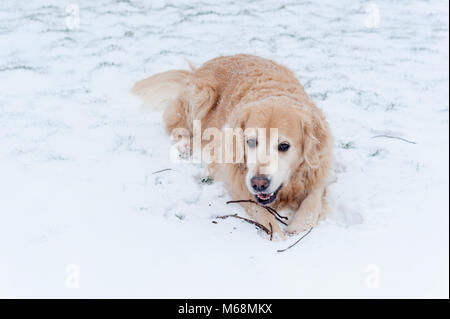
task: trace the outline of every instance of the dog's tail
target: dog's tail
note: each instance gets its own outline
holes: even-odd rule
[[[187,86],[187,77],[191,72],[183,70],[172,70],[165,72],[156,74],[151,76],[136,83],[135,84],[131,91],[136,95],[141,97],[143,101],[142,108],[144,110],[161,110],[172,104],[177,102],[180,95]]]

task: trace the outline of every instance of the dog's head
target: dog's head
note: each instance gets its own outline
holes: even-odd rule
[[[235,112],[232,116],[234,127],[240,127],[244,130],[245,156],[245,183],[250,194],[254,196],[257,202],[262,205],[269,205],[276,201],[279,193],[283,188],[289,186],[294,174],[303,163],[312,168],[316,167],[319,163],[321,155],[321,142],[327,139],[326,124],[320,111],[314,107],[302,107],[298,101],[285,97],[274,97],[246,105]]]

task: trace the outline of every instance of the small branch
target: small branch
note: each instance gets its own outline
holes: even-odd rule
[[[172,170],[171,168],[167,168],[165,169],[159,170],[152,173],[153,174],[161,173],[162,172]]]
[[[399,137],[387,135],[377,135],[372,137],[373,138],[377,138],[381,137],[393,139],[397,139],[411,144],[417,144],[416,142],[412,141]]]
[[[311,227],[308,232],[298,239],[295,243],[284,249],[278,250],[276,251],[279,252],[283,252],[291,248],[297,244],[305,237],[311,232],[314,227]]]
[[[240,203],[244,202],[253,203],[261,207],[265,208],[268,212],[274,216],[276,220],[283,224],[287,226],[287,223],[280,219],[284,219],[287,220],[289,219],[285,216],[280,215],[276,210],[272,208],[267,206],[263,206],[259,205],[256,201],[250,200],[236,200],[234,201],[227,201],[226,204],[235,203]]]
[[[235,203],[240,203],[244,202],[255,203],[256,205],[256,202],[252,200],[234,200],[230,201],[227,201],[226,204]]]
[[[272,241],[273,237],[273,230],[272,225],[269,221],[270,231],[270,241]]]
[[[258,227],[260,229],[264,231],[269,235],[270,235],[272,239],[272,231],[270,230],[266,227],[265,226],[254,221],[237,215],[238,214],[234,214],[230,215],[216,216],[216,218],[222,219],[226,219],[230,217],[232,217],[243,220]]]
[[[265,206],[266,209],[271,211],[271,212],[275,214],[280,218],[287,220],[288,220],[288,217],[280,215],[276,210],[272,208],[267,206],[266,208]]]

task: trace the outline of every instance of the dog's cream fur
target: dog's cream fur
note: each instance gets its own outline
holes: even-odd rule
[[[134,93],[143,97],[145,108],[163,108],[165,125],[169,133],[176,128],[184,128],[192,134],[194,120],[200,120],[202,130],[212,126],[221,129],[225,127],[256,128],[278,128],[279,140],[276,144],[267,146],[276,148],[279,142],[287,142],[291,146],[287,152],[279,153],[277,169],[270,176],[272,191],[283,185],[275,201],[268,205],[276,210],[285,209],[293,212],[285,232],[295,233],[307,230],[324,217],[327,211],[325,197],[326,189],[332,158],[332,140],[330,130],[322,112],[318,109],[307,95],[302,86],[290,70],[272,61],[249,55],[237,55],[217,58],[209,61],[199,68],[191,71],[175,70],[154,75],[137,83],[133,89]],[[254,194],[249,184],[250,178],[260,173],[261,164],[257,162],[253,164],[242,163],[232,164],[211,163],[209,169],[214,178],[224,182],[234,200],[254,199]],[[243,203],[246,212],[252,219],[268,228],[272,228],[279,237],[284,238],[284,234],[274,217],[262,207],[249,203]],[[252,150],[246,147],[246,155]]]

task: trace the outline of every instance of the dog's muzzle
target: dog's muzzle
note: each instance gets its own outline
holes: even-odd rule
[[[282,185],[280,185],[276,191],[272,193],[269,193],[259,192],[254,195],[257,202],[262,205],[268,205],[272,203],[276,198],[278,193],[282,187]]]

